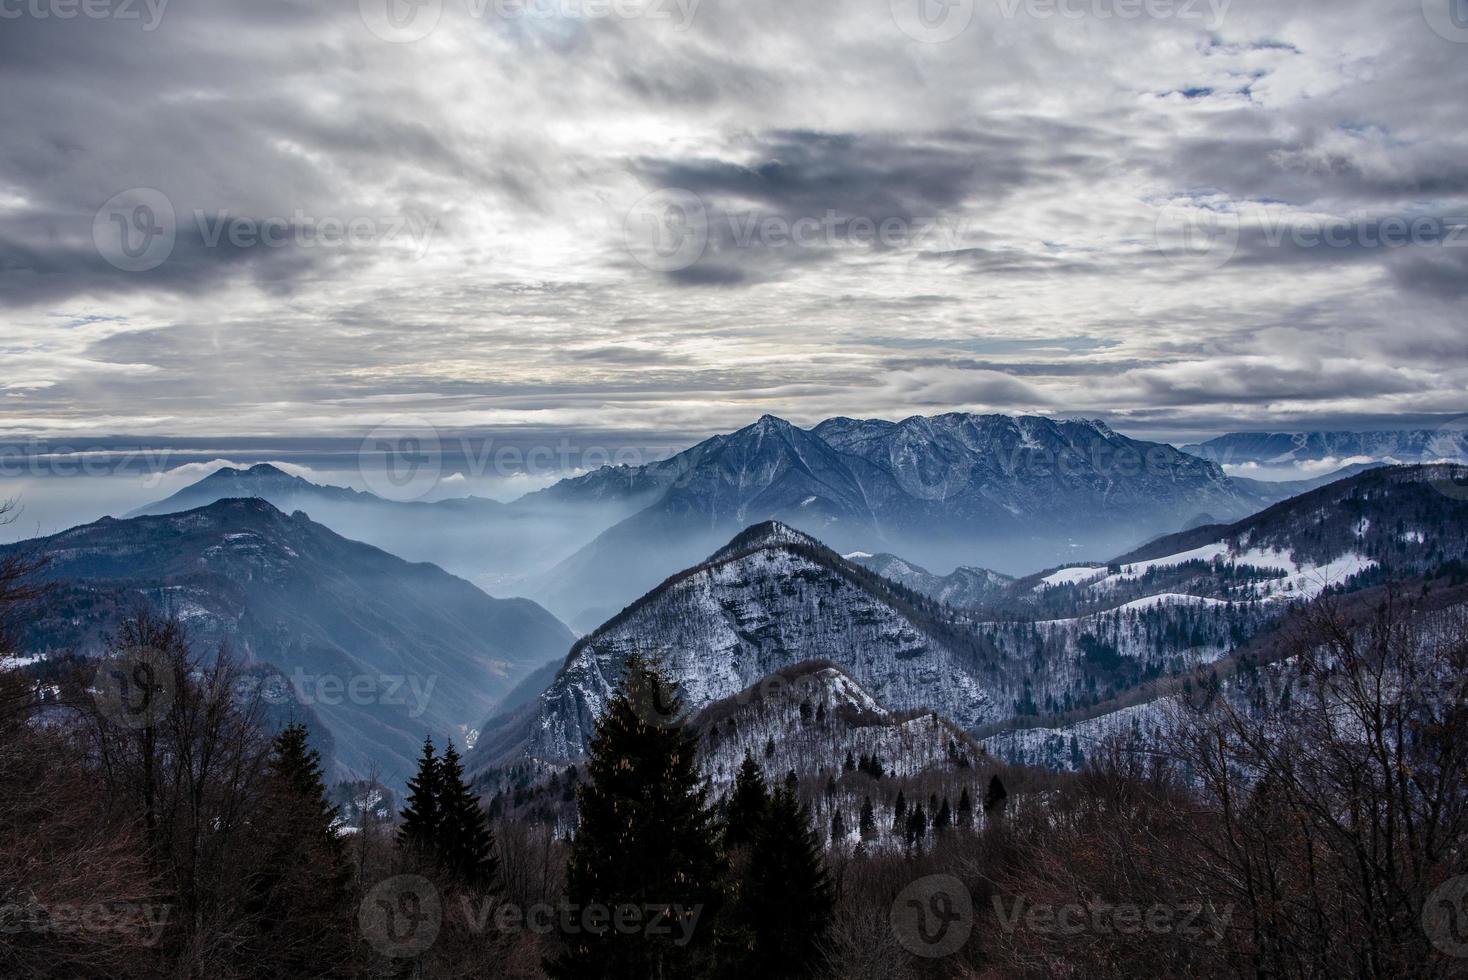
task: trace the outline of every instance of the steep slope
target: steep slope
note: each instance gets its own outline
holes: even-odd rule
[[[482,766],[524,756],[546,760],[573,759],[582,755],[596,720],[633,652],[658,659],[677,681],[690,711],[739,692],[774,671],[811,659],[832,658],[884,704],[895,710],[933,709],[965,726],[989,720],[999,708],[982,679],[988,654],[943,608],[853,565],[810,538],[774,522],[751,527],[705,563],[678,574],[575,645],[553,684],[529,709],[488,724],[477,751]]]
[[[886,776],[901,777],[971,765],[980,754],[976,743],[958,727],[932,712],[896,713],[887,708],[842,667],[830,662],[817,661],[797,664],[768,675],[742,691],[705,706],[692,717],[690,725],[702,734],[699,763],[717,792],[729,789],[746,754],[751,755],[771,774],[782,775],[793,770],[800,777],[814,777],[833,770],[847,757],[877,757]]]
[[[406,777],[424,733],[446,736],[478,722],[520,679],[570,646],[572,634],[546,611],[528,600],[499,600],[430,564],[411,564],[368,545],[343,538],[298,512],[289,517],[261,499],[229,499],[189,512],[119,521],[110,518],[25,544],[49,560],[45,573],[58,586],[26,637],[29,650],[96,650],[109,625],[143,600],[180,615],[198,652],[208,655],[222,643],[243,658],[273,665],[291,681],[289,695],[313,708],[333,731],[339,764],[350,774],[367,775],[376,767],[388,781]]]
[[[966,792],[971,802],[980,801],[993,766],[984,749],[955,725],[932,712],[895,712],[884,706],[844,669],[828,661],[799,663],[768,675],[746,689],[705,706],[688,720],[690,730],[699,733],[699,763],[715,798],[726,797],[746,756],[753,758],[769,783],[781,783],[793,772],[819,835],[826,838],[840,813],[843,835],[829,838],[830,846],[853,847],[860,839],[869,848],[901,848],[903,825],[894,820],[894,803],[899,792],[909,801],[947,800],[956,821],[960,802]],[[491,808],[554,826],[558,833],[574,833],[577,817],[574,789],[581,776],[576,768],[522,760],[479,772],[477,784],[492,799]],[[861,817],[865,805],[872,807],[874,821],[863,836]],[[973,812],[970,825],[982,822],[982,812]]]

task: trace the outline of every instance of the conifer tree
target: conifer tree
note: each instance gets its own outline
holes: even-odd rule
[[[285,728],[274,737],[261,802],[252,817],[252,826],[259,834],[259,861],[246,881],[246,912],[258,925],[249,943],[249,958],[261,975],[334,977],[345,975],[351,955],[348,931],[352,913],[349,864],[335,826],[340,811],[328,801],[318,752],[310,747],[307,728],[297,724]]]
[[[869,796],[864,798],[859,820],[859,831],[861,838],[865,840],[872,837],[875,831],[875,819],[874,810]]]
[[[407,784],[409,792],[402,811],[398,837],[400,846],[434,858],[441,827],[440,799],[442,794],[440,767],[431,738],[426,738],[417,773]]]
[[[845,772],[853,772],[856,768],[856,762],[850,750],[848,750],[844,761],[843,768]]]
[[[934,819],[933,825],[935,832],[941,832],[946,830],[952,825],[952,813],[948,799],[944,797]]]
[[[607,928],[599,934],[584,930],[568,936],[566,952],[545,965],[555,980],[641,980],[708,975],[711,968],[712,927],[721,909],[720,881],[725,869],[713,812],[696,765],[697,737],[686,730],[681,703],[660,671],[635,656],[630,658],[621,684],[597,724],[578,797],[579,827],[571,845],[567,869],[566,900],[574,907],[676,907],[698,911],[698,922],[673,923],[665,936]],[[652,702],[658,705],[656,713],[638,709]]]
[[[993,814],[1002,809],[1007,798],[1007,792],[997,773],[992,776],[986,792],[983,806],[985,814]]]
[[[894,812],[893,829],[895,833],[903,830],[905,824],[907,813],[907,806],[903,793],[900,789],[894,807]]]
[[[839,845],[844,842],[846,836],[846,832],[843,815],[840,809],[836,809],[832,817],[831,834],[831,838],[833,845]]]
[[[914,846],[921,847],[927,831],[927,817],[920,802],[914,806],[907,819],[906,834],[906,842],[909,847]]]
[[[771,799],[768,815],[752,850],[736,913],[752,938],[752,946],[738,967],[737,974],[771,980],[814,976],[820,957],[820,949],[834,909],[834,889],[824,866],[822,842],[811,825],[810,814],[791,790],[783,786]]]
[[[494,853],[495,841],[487,819],[472,788],[465,781],[460,758],[451,740],[439,764],[440,795],[438,805],[441,822],[435,848],[443,868],[465,884],[478,888],[491,887],[498,873],[498,860]]]
[[[762,771],[751,755],[747,753],[736,776],[735,785],[725,808],[725,840],[732,848],[751,844],[768,809],[769,796]]]
[[[967,787],[965,786],[962,791],[957,810],[957,822],[960,827],[967,828],[972,827],[973,813],[972,801]]]

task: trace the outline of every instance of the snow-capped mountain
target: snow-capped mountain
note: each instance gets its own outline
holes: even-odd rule
[[[857,563],[881,576],[956,608],[965,609],[979,608],[999,600],[1007,594],[1016,579],[987,569],[960,566],[948,575],[941,576],[892,554],[869,555],[860,551],[844,556],[849,560]]]
[[[877,758],[885,775],[901,777],[971,765],[982,755],[976,743],[953,723],[931,711],[896,713],[886,707],[845,670],[834,663],[816,661],[776,671],[744,690],[706,706],[690,719],[692,727],[701,733],[700,764],[718,793],[730,787],[746,754],[754,757],[768,773],[813,776],[834,770],[847,756]]]
[[[965,726],[992,719],[1000,709],[981,678],[984,653],[941,607],[851,564],[813,539],[775,522],[751,527],[706,562],[681,572],[576,644],[552,686],[522,713],[487,724],[477,752],[483,765],[524,756],[549,760],[581,757],[596,721],[633,653],[658,660],[679,683],[686,708],[691,712],[741,691],[775,671],[809,660],[832,658],[880,702],[893,710],[932,709]]]
[[[612,527],[546,575],[535,594],[575,623],[604,617],[678,568],[693,564],[740,528],[772,519],[802,529],[841,551],[892,552],[940,569],[980,560],[982,565],[1020,573],[1076,555],[1103,556],[1192,523],[1201,513],[1228,520],[1242,517],[1279,498],[1233,482],[1217,465],[1184,454],[1171,447],[1128,439],[1099,422],[956,414],[894,422],[838,418],[806,430],[769,415],[735,433],[715,437],[655,467],[635,485],[667,484],[656,501]]]
[[[56,586],[25,635],[27,650],[97,652],[104,634],[142,599],[184,621],[196,653],[207,657],[223,643],[238,657],[275,668],[277,683],[267,690],[275,707],[295,701],[313,709],[334,736],[339,774],[371,775],[375,768],[385,781],[409,775],[424,733],[444,736],[478,724],[519,681],[568,648],[574,637],[556,618],[528,599],[499,600],[432,565],[408,563],[376,548],[341,537],[300,512],[287,516],[262,499],[228,499],[184,513],[121,520],[107,519],[23,544],[47,560],[45,574]]]
[[[1468,481],[1468,469],[1438,466],[1375,470],[1323,488],[1232,525],[1214,525],[1167,537],[1106,564],[1069,566],[1008,583],[980,618],[943,604],[838,556],[804,533],[775,522],[751,527],[705,561],[672,577],[578,643],[545,694],[519,712],[486,725],[481,767],[516,759],[559,760],[578,757],[633,652],[663,662],[694,712],[795,663],[822,658],[838,665],[885,707],[898,711],[933,710],[966,730],[996,733],[1048,717],[1079,715],[1165,678],[1223,661],[1276,624],[1298,602],[1323,592],[1368,588],[1390,578],[1411,580],[1468,558],[1468,493],[1454,492]]]

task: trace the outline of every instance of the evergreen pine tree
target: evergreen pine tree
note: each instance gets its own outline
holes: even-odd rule
[[[915,846],[920,847],[926,835],[927,827],[927,817],[920,802],[912,808],[907,820],[905,840],[909,847]]]
[[[737,914],[753,943],[737,967],[737,975],[772,980],[813,976],[820,959],[820,947],[834,911],[834,890],[823,863],[823,848],[806,809],[793,792],[783,786],[771,799],[768,815],[751,851],[748,870],[741,885]]]
[[[673,922],[666,936],[606,929],[600,935],[584,930],[568,936],[565,952],[545,966],[555,980],[642,980],[707,975],[710,970],[712,928],[721,907],[720,881],[726,868],[718,846],[718,831],[696,763],[697,737],[686,732],[680,701],[660,672],[635,656],[630,658],[621,684],[597,724],[578,797],[579,827],[570,847],[565,895],[568,904],[584,909],[593,905],[616,909],[619,905],[697,908],[701,917],[689,940],[682,925]],[[653,719],[637,707],[655,701],[659,707]]]
[[[736,776],[735,785],[725,808],[725,840],[733,848],[752,843],[768,808],[769,796],[762,771],[751,755],[747,753]]]
[[[851,772],[856,769],[856,762],[853,757],[852,753],[848,749],[843,766],[844,771]]]
[[[933,825],[935,832],[940,832],[948,829],[952,823],[952,812],[950,806],[949,801],[946,797],[942,799],[941,804],[934,819]]]
[[[874,810],[869,796],[864,798],[859,820],[859,833],[863,840],[871,838],[875,831],[875,819]]]
[[[957,822],[959,827],[966,828],[972,827],[973,813],[972,801],[967,787],[965,786],[962,791],[957,810]]]
[[[832,817],[831,834],[831,838],[833,845],[839,845],[844,842],[846,835],[846,831],[842,814],[840,810],[836,809]]]
[[[409,792],[402,811],[398,838],[400,845],[421,855],[435,857],[442,821],[439,805],[442,791],[440,767],[431,738],[426,738],[417,773],[407,784]]]
[[[318,752],[309,747],[307,728],[292,724],[274,736],[261,802],[252,815],[251,829],[259,835],[256,845],[261,860],[249,864],[253,871],[245,881],[245,914],[258,924],[247,942],[248,957],[261,975],[338,977],[346,974],[352,954],[347,929],[352,917],[351,874],[344,847],[335,825],[340,812],[328,801]]]
[[[994,814],[1002,809],[1008,794],[997,773],[992,776],[985,796],[983,808],[986,814]]]
[[[902,831],[905,824],[907,813],[907,806],[903,793],[900,789],[894,807],[894,815],[893,828],[894,832],[898,832]]]
[[[454,745],[450,741],[439,764],[440,792],[439,809],[441,824],[436,849],[444,869],[464,883],[477,888],[491,888],[498,873],[498,860],[494,853],[495,841],[487,819],[472,788],[465,782],[462,766]]]

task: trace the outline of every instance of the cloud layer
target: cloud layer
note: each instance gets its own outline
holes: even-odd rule
[[[0,325],[0,430],[10,433],[349,434],[407,414],[449,428],[533,427],[702,433],[741,424],[768,410],[806,423],[834,414],[897,417],[952,409],[1097,415],[1138,430],[1201,432],[1463,411],[1468,380],[1468,145],[1459,96],[1468,81],[1468,38],[1445,0],[954,0],[817,0],[425,0],[101,3],[102,16],[60,17],[61,0],[0,5]]]

